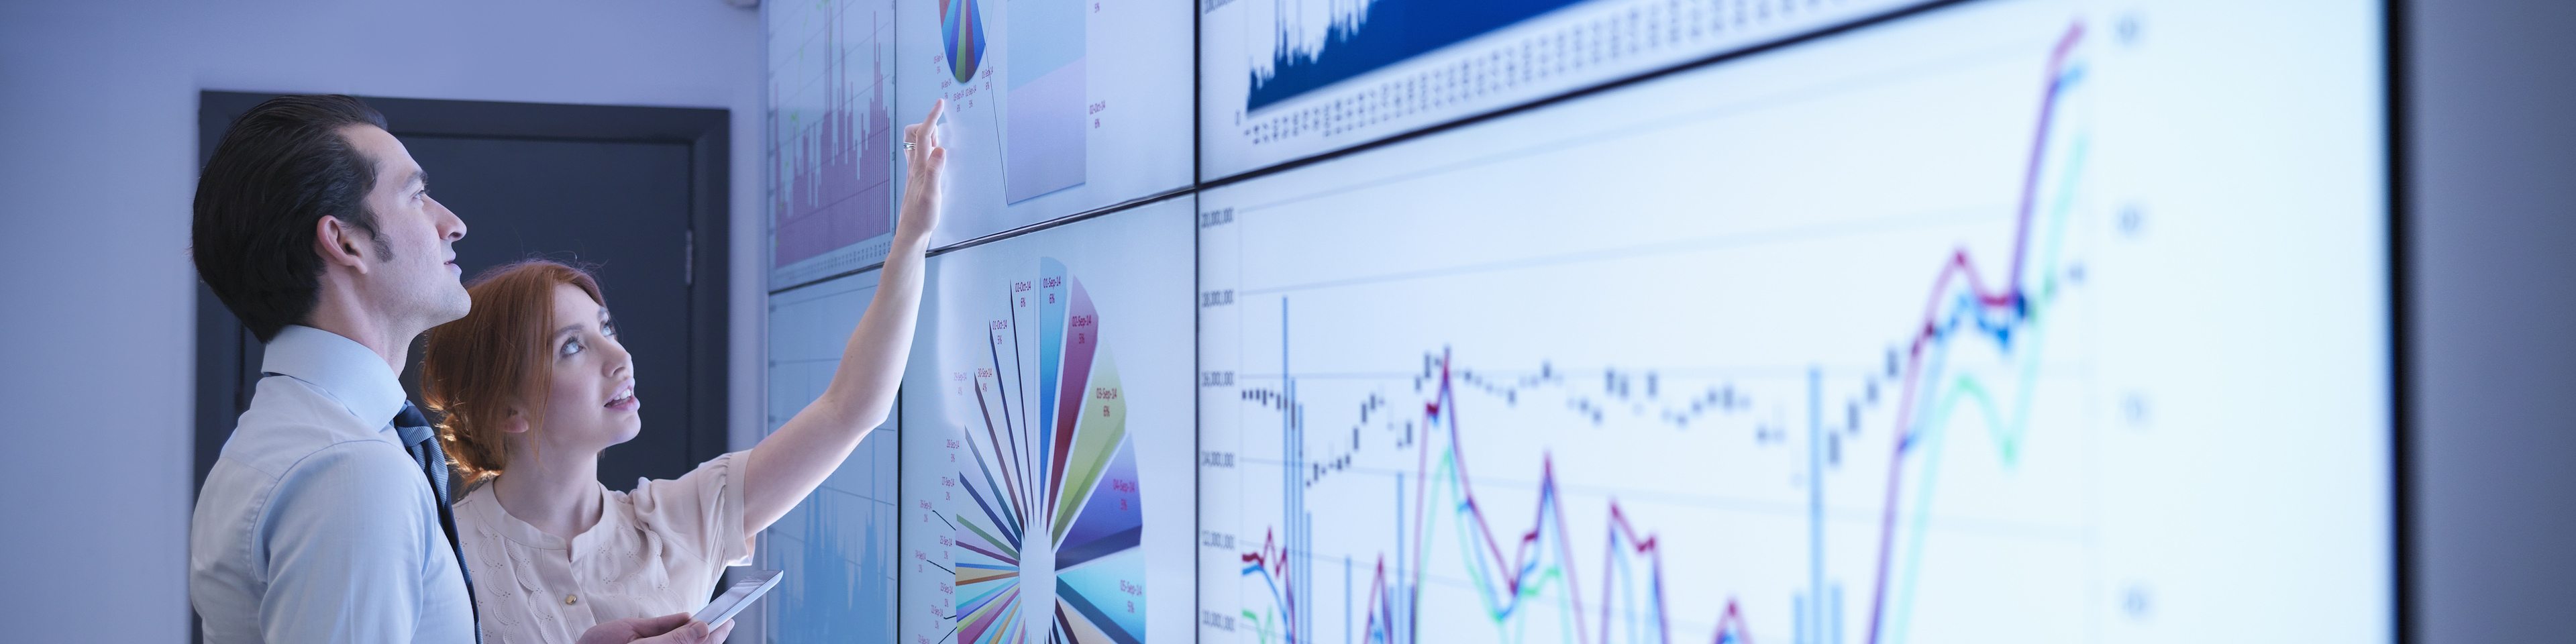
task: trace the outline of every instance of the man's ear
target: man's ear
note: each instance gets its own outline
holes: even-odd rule
[[[367,272],[371,263],[366,253],[372,250],[372,242],[363,231],[343,220],[327,215],[317,219],[316,226],[315,251],[326,266],[337,265],[349,268],[362,274]]]

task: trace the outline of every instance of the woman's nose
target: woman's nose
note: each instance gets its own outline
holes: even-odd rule
[[[616,342],[612,340],[604,344],[612,360],[608,363],[609,369],[608,373],[611,377],[626,376],[631,376],[633,369],[632,355]]]

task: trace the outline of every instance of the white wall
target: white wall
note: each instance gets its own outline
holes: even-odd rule
[[[0,2],[0,451],[0,604],[19,617],[0,629],[5,641],[183,642],[189,630],[184,581],[187,514],[190,508],[194,273],[185,255],[197,154],[198,90],[332,92],[395,97],[721,108],[733,109],[733,424],[756,430],[760,416],[762,61],[758,12],[707,0],[285,0],[72,2]]]

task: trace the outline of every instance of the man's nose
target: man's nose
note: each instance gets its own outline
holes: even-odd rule
[[[468,233],[468,227],[455,213],[432,198],[431,203],[443,220],[441,227],[443,233],[442,238],[450,242],[461,240]]]

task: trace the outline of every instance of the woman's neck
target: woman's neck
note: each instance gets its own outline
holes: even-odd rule
[[[509,515],[542,531],[569,541],[598,523],[602,510],[600,485],[596,478],[598,453],[562,454],[565,450],[546,450],[545,458],[513,458],[513,463],[490,483],[496,500]]]

